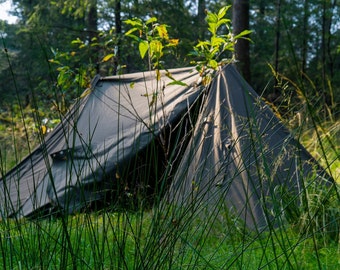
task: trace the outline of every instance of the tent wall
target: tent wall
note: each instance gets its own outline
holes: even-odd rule
[[[197,72],[192,72],[192,68],[169,70],[173,77],[182,83],[177,84],[164,73],[158,82],[154,72],[139,73],[102,78],[96,81],[90,94],[86,95],[77,102],[65,118],[36,150],[7,174],[0,182],[1,216],[27,216],[43,208],[61,208],[68,212],[73,212],[85,207],[90,202],[102,199],[108,188],[117,185],[116,181],[123,181],[121,173],[127,165],[143,151],[165,131],[175,127],[199,96],[202,89],[199,85],[200,78]]]
[[[211,85],[207,98],[195,127],[194,133],[180,165],[167,197],[169,201],[185,207],[191,206],[197,210],[206,211],[210,213],[218,208],[226,209],[244,221],[248,227],[264,227],[278,223],[279,219],[283,218],[283,209],[298,206],[303,187],[303,180],[310,178],[319,185],[324,185],[323,172],[307,151],[298,143],[251,87],[246,83],[233,66],[229,65],[219,71]]]

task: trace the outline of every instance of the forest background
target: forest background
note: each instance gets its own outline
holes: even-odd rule
[[[141,59],[137,45],[124,35],[131,27],[123,21],[136,17],[145,20],[153,16],[157,18],[159,23],[168,25],[169,36],[179,40],[178,46],[162,58],[165,68],[189,66],[194,59],[190,54],[198,41],[206,39],[208,34],[205,18],[207,10],[216,11],[223,6],[233,4],[228,17],[232,19],[234,30],[238,27],[251,30],[250,41],[240,40],[236,57],[240,64],[240,71],[257,92],[278,108],[277,114],[293,128],[300,124],[306,107],[301,99],[308,99],[323,122],[336,122],[339,115],[340,85],[340,2],[335,0],[285,0],[267,1],[261,0],[239,1],[223,1],[201,0],[195,1],[173,0],[167,1],[157,0],[139,1],[111,0],[107,1],[91,0],[44,1],[40,0],[13,0],[11,13],[18,18],[14,25],[0,19],[1,46],[0,59],[0,120],[3,131],[14,125],[20,134],[20,120],[15,117],[22,108],[28,120],[32,109],[40,114],[46,132],[58,123],[60,117],[89,84],[91,79],[98,73],[102,76],[146,70],[149,68],[147,59]],[[7,133],[3,132],[0,136],[2,147],[13,148],[13,142],[6,142]],[[32,134],[40,128],[32,118]],[[34,136],[29,139],[24,131],[21,135],[24,141],[34,140]]]

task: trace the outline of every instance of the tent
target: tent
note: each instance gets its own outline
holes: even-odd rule
[[[92,89],[87,89],[58,126],[42,141],[41,145],[37,148],[19,164],[5,175],[0,183],[0,207],[2,216],[30,216],[43,210],[53,211],[57,208],[61,208],[70,213],[86,207],[89,203],[103,199],[109,189],[114,187],[114,182],[121,181],[128,176],[129,164],[133,163],[131,160],[146,149],[165,129],[175,125],[200,95],[202,89],[199,85],[200,78],[197,72],[191,72],[193,68],[183,68],[170,71],[167,76],[163,74],[162,79],[157,81],[154,72],[140,73],[102,78],[96,77],[92,83]],[[123,185],[121,192],[126,192],[127,187]],[[175,77],[177,81],[168,77]]]
[[[302,178],[313,177],[321,184],[325,179],[321,169],[308,153],[283,126],[269,108],[241,77],[231,64],[216,72],[213,81],[206,87],[198,73],[191,68],[166,70],[158,81],[154,72],[136,73],[102,78],[97,77],[93,80],[91,89],[87,89],[58,126],[42,142],[34,151],[0,180],[0,210],[2,217],[21,217],[58,209],[70,213],[84,209],[95,202],[116,203],[127,202],[130,197],[147,196],[157,193],[164,195],[163,202],[181,205],[194,205],[206,207],[210,205],[223,204],[244,220],[249,227],[264,226],[269,220],[268,213],[273,207],[273,201],[284,196],[291,198],[290,203],[295,202],[303,187]]]
[[[216,74],[196,123],[194,132],[171,185],[167,199],[178,204],[194,207],[196,212],[200,208],[210,213],[218,208],[226,208],[230,213],[243,220],[248,227],[257,229],[277,224],[281,224],[284,213],[295,209],[299,206],[307,180],[320,188],[329,187],[332,181],[330,178],[305,149],[282,124],[269,107],[243,79],[234,67],[229,65]]]

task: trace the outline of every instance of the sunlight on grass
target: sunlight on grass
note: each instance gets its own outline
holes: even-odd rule
[[[321,165],[325,168],[329,168],[328,172],[330,173],[338,184],[340,184],[340,121],[327,123],[323,123],[323,130],[319,126],[318,130],[312,129],[308,130],[302,134],[301,138],[301,142],[312,155],[315,159],[319,161]]]

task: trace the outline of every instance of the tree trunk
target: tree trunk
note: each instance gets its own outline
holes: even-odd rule
[[[332,46],[331,42],[332,36],[331,29],[333,21],[333,11],[336,7],[336,0],[335,0],[331,3],[329,3],[330,5],[328,9],[327,23],[326,24],[327,46],[326,44],[327,49],[328,63],[330,78],[333,79],[334,75],[334,61],[332,53]]]
[[[321,57],[322,75],[322,79],[323,83],[324,84],[326,80],[326,2],[325,0],[323,1],[322,16],[322,31],[321,50]],[[323,89],[324,89],[324,85],[323,85]]]
[[[205,36],[205,20],[206,12],[205,14],[206,6],[205,0],[198,0],[198,9],[197,13],[198,29],[199,29],[198,34],[198,39],[203,40],[204,40]]]
[[[281,24],[281,0],[278,0],[277,3],[277,7],[276,24],[276,28],[275,47],[275,73],[278,73],[279,71],[279,58],[280,44],[281,28],[280,30]],[[275,86],[277,86],[277,80],[275,83]]]
[[[88,40],[90,44],[92,42],[94,38],[98,38],[98,21],[97,4],[97,0],[91,0],[90,3],[88,11],[87,21],[88,31]],[[99,54],[98,47],[96,46],[92,46],[90,52],[90,56],[91,62],[95,67],[97,73],[99,73],[100,72],[99,59],[98,60]]]
[[[115,49],[114,66],[114,71],[113,69],[114,74],[117,74],[118,70],[118,67],[120,63],[120,55],[121,37],[122,31],[121,12],[121,0],[115,0],[115,19],[116,37],[117,41]]]
[[[249,29],[249,0],[234,0],[233,9],[232,21],[233,25],[233,35],[237,35],[243,31]],[[236,64],[239,70],[242,74],[245,79],[250,83],[251,78],[250,69],[249,41],[244,39],[238,39],[235,45],[235,50],[234,55],[237,62]]]
[[[307,36],[308,31],[308,27],[309,11],[309,0],[305,0],[304,7],[303,29],[302,33],[303,33],[302,56],[302,77],[304,77],[304,75],[306,72],[307,59],[308,45],[308,34]]]
[[[332,1],[328,0],[323,0],[322,23],[322,42],[321,46],[322,54],[321,52],[322,58],[322,71],[323,91],[322,96],[325,103],[330,104],[334,103],[330,100],[330,96],[328,92],[328,84],[331,83],[334,76],[334,66],[333,57],[331,52],[332,48],[331,41],[332,36],[331,31],[333,16],[333,10],[336,5],[336,0]]]

